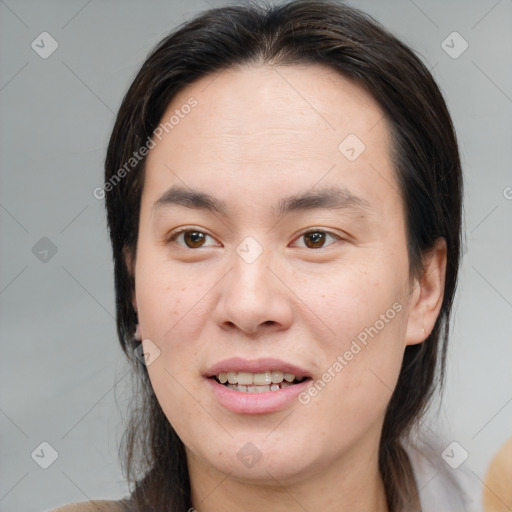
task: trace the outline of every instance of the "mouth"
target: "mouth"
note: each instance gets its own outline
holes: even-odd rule
[[[220,372],[208,378],[210,378],[229,389],[243,393],[257,393],[274,392],[284,388],[293,386],[311,378],[303,375],[299,376],[280,370],[267,370],[262,372],[254,373],[243,371],[236,371]]]
[[[287,407],[293,407],[296,402],[297,396],[307,388],[312,380],[312,375],[304,368],[283,360],[269,357],[251,360],[240,357],[232,357],[232,358],[217,362],[204,373],[205,380],[210,384],[209,389],[219,405],[228,410],[237,414],[247,415],[270,414]]]

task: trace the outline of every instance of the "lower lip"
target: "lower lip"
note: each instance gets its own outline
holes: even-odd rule
[[[230,389],[213,378],[207,379],[216,398],[222,406],[231,411],[241,414],[246,414],[251,415],[269,413],[277,411],[283,408],[297,398],[300,393],[306,389],[311,379],[307,379],[291,386],[286,387],[282,389],[260,393],[255,393],[241,392]]]

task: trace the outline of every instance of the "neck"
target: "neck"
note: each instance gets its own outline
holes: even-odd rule
[[[228,512],[242,510],[246,512],[259,512],[263,510],[271,510],[275,512],[303,512],[307,510],[322,510],[322,512],[388,512],[385,489],[378,468],[378,447],[363,458],[359,452],[358,457],[349,455],[333,464],[329,464],[320,472],[317,468],[302,473],[300,480],[282,480],[268,472],[269,478],[253,482],[237,478],[231,473],[227,474],[219,471],[198,458],[192,452],[187,453],[193,504],[194,509],[199,512],[217,512],[221,510]]]

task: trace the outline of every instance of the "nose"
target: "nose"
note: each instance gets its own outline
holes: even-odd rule
[[[221,282],[220,296],[215,309],[214,318],[218,325],[225,330],[241,330],[245,335],[265,334],[286,329],[291,325],[293,317],[292,298],[292,292],[283,283],[278,267],[271,262],[271,254],[264,251],[255,261],[247,262],[237,254],[234,255],[232,269]]]

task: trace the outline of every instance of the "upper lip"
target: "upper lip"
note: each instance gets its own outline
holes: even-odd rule
[[[205,374],[206,377],[212,377],[217,375],[222,372],[236,372],[263,373],[270,370],[275,371],[281,371],[292,374],[296,377],[310,377],[309,373],[304,369],[296,365],[274,358],[261,358],[254,360],[249,360],[239,357],[234,357],[217,362],[208,369]]]

